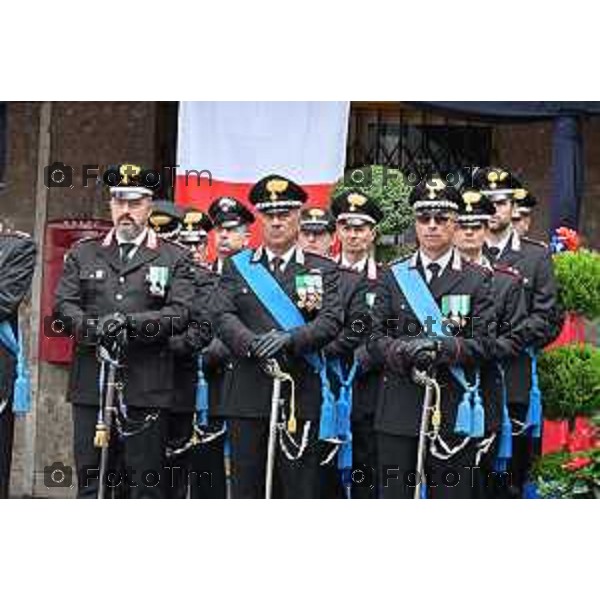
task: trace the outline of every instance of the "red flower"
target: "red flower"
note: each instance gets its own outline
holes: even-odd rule
[[[568,462],[562,465],[563,469],[570,471],[575,471],[580,469],[592,463],[592,459],[589,457],[582,456],[574,458]]]
[[[572,229],[565,227],[561,227],[556,230],[556,233],[559,238],[564,244],[567,250],[572,251],[576,251],[580,246],[580,240],[578,235],[576,231]]]

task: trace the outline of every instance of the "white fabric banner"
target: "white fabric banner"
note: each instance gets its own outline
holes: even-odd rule
[[[344,171],[349,111],[349,102],[181,102],[179,116],[178,157],[178,174],[183,175],[185,170],[210,171],[213,179],[231,182],[254,182],[266,175],[276,173],[290,178],[302,184],[332,183],[342,175]]]

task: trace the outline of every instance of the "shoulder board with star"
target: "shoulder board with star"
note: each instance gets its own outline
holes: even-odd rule
[[[493,269],[494,273],[499,273],[511,276],[519,280],[522,279],[522,275],[520,271],[512,266],[500,264],[494,264]]]
[[[532,244],[546,249],[548,248],[548,244],[546,242],[539,240],[537,240],[524,236],[519,239],[523,242]]]
[[[488,267],[472,261],[463,258],[462,261],[463,268],[470,268],[486,276],[490,276],[492,272]]]

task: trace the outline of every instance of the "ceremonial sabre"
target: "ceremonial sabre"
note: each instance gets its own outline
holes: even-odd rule
[[[283,403],[281,396],[281,385],[283,381],[290,381],[293,386],[293,380],[289,374],[282,371],[278,362],[274,359],[270,359],[263,365],[263,369],[273,380],[273,387],[270,416],[265,483],[265,499],[272,499],[272,489],[274,468],[276,452],[276,446],[280,414],[280,410]],[[294,426],[295,428],[295,416],[293,416]],[[291,410],[295,411],[294,406]]]
[[[440,404],[441,392],[438,384],[434,377],[424,372],[413,368],[412,377],[413,381],[417,384],[425,387],[425,393],[420,424],[416,471],[417,482],[415,488],[414,499],[421,499],[421,493],[425,476],[424,467],[427,450],[427,438],[438,435],[441,422],[441,415]],[[429,433],[429,423],[431,422],[432,431]]]
[[[115,406],[114,396],[116,386],[121,384],[116,382],[116,372],[120,365],[118,357],[113,357],[105,346],[97,345],[97,355],[100,362],[100,406],[94,441],[94,446],[100,449],[99,484],[98,499],[106,499],[106,480],[109,462],[110,438],[114,420]],[[116,350],[115,354],[119,354],[121,347],[115,343]]]

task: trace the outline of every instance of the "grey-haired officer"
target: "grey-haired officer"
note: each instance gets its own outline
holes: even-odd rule
[[[56,290],[55,311],[67,324],[72,323],[76,344],[67,399],[73,404],[74,450],[78,476],[78,497],[93,498],[97,496],[100,452],[97,446],[103,436],[96,436],[103,426],[98,383],[101,368],[96,354],[100,344],[113,350],[118,343],[123,353],[123,366],[116,372],[120,385],[116,390],[116,431],[109,432],[112,450],[122,449],[125,472],[113,473],[107,482],[109,489],[122,490],[131,498],[159,498],[163,496],[163,485],[168,417],[175,401],[175,368],[177,359],[169,345],[170,338],[187,330],[194,290],[187,253],[180,246],[159,238],[148,225],[153,195],[152,190],[144,185],[144,171],[137,165],[122,165],[110,169],[107,188],[113,228],[103,240],[84,240],[74,246],[66,255],[63,275]]]
[[[35,266],[36,246],[28,234],[6,229],[0,221],[0,328],[6,328],[0,335],[0,498],[7,498],[9,493],[9,485],[13,439],[14,415],[15,411],[14,400],[15,384],[19,368],[26,366],[18,364],[20,360],[24,360],[24,349],[20,348],[18,314],[19,307],[30,288]]]
[[[305,358],[305,354],[317,353],[336,336],[342,324],[342,313],[338,293],[339,276],[335,265],[329,260],[302,251],[297,244],[301,209],[308,196],[299,185],[283,176],[269,175],[255,184],[250,193],[250,201],[259,213],[264,244],[254,252],[242,251],[225,260],[214,304],[218,310],[217,335],[233,352],[233,369],[226,374],[223,392],[223,413],[228,419],[232,452],[233,494],[234,498],[257,498],[265,496],[265,480],[273,381],[263,370],[264,362],[276,358],[283,370],[291,375],[295,382],[294,403],[290,402],[291,389],[284,384],[282,392],[286,400],[286,426],[277,429],[274,492],[276,496],[304,498],[319,497],[319,449],[318,438],[322,399],[322,380]],[[275,314],[292,309],[294,315],[299,311],[305,324],[288,330]]]

